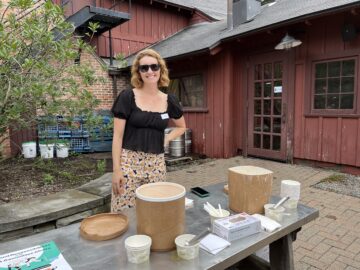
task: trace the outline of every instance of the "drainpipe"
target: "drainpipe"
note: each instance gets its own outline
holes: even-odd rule
[[[227,28],[228,30],[232,30],[233,28],[233,0],[227,0]]]

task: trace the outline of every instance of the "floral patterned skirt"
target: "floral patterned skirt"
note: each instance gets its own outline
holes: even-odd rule
[[[131,207],[135,205],[135,190],[140,186],[144,184],[157,182],[161,181],[165,181],[166,175],[166,167],[164,154],[156,154],[140,152],[122,149],[121,164],[121,169],[125,178],[124,189],[124,193],[120,195],[116,195],[112,193],[111,202],[111,212],[120,212],[122,209]]]

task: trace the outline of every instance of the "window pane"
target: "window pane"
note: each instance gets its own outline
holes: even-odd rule
[[[325,97],[327,96],[323,95],[315,95],[314,100],[314,109],[325,109],[326,100]]]
[[[354,76],[355,72],[355,60],[347,60],[342,62],[343,66],[342,64],[342,75],[345,76]]]
[[[326,79],[316,79],[315,82],[315,93],[317,94],[326,93]]]
[[[281,137],[279,136],[273,136],[273,150],[275,150],[279,151],[281,147],[280,148],[281,142],[280,144],[281,140]]]
[[[330,62],[328,65],[328,77],[339,77],[340,75],[340,62],[338,61],[334,62]]]
[[[257,80],[261,80],[262,78],[262,73],[261,64],[257,64],[259,65],[255,65],[254,72],[254,79]]]
[[[325,78],[327,74],[327,64],[325,63],[319,63],[321,64],[316,64],[315,67],[315,78]]]
[[[257,82],[255,84],[255,97],[261,97],[261,83]]]
[[[264,79],[272,79],[272,63],[267,63],[265,64],[264,65]]]
[[[282,79],[282,63],[280,62],[276,62],[278,63],[274,63],[274,79]]]
[[[263,135],[263,149],[270,149],[270,135]]]
[[[254,148],[261,148],[261,135],[259,134],[254,134],[254,141],[253,145],[254,143]]]
[[[263,126],[263,131],[266,132],[270,132],[271,118],[269,117],[264,117],[263,120],[264,121]]]
[[[273,127],[272,132],[275,133],[281,133],[281,118],[273,118]]]
[[[264,85],[264,97],[271,97],[271,95],[272,83],[270,82],[265,82]]]
[[[338,78],[331,78],[329,79],[328,80],[328,93],[339,93],[340,91],[340,79]]]
[[[261,117],[254,117],[254,131],[261,131]]]
[[[343,77],[341,83],[341,92],[343,93],[345,92],[349,93],[353,93],[354,91],[354,78],[352,77]]]
[[[271,113],[271,100],[264,100],[263,114],[266,115],[270,115]]]
[[[273,115],[281,115],[281,99],[274,99],[273,110]]]
[[[204,98],[204,94],[203,75],[191,75],[193,76],[188,76],[172,79],[166,92],[176,95],[179,99],[181,103],[184,107],[204,107],[205,105]]]
[[[353,105],[354,95],[352,94],[345,94],[341,95],[341,100],[340,109],[353,109]]]
[[[328,95],[327,98],[327,104],[326,108],[329,109],[338,109],[339,107],[339,94],[331,94],[333,95]]]
[[[275,81],[274,84],[274,97],[281,97],[282,95],[282,82],[280,79],[279,81]]]
[[[255,100],[254,103],[254,113],[257,114],[261,114],[261,100]]]

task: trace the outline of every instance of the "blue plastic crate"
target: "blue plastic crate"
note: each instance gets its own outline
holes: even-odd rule
[[[92,153],[93,152],[111,152],[112,150],[112,140],[101,140],[97,141],[90,141],[90,145]]]
[[[71,138],[70,141],[70,150],[76,152],[88,152],[90,151],[89,138]]]

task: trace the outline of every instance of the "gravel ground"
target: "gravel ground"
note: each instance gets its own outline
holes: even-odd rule
[[[331,176],[322,180],[318,183],[314,185],[313,186],[313,187],[324,190],[342,194],[360,198],[360,176],[356,176],[348,174],[343,174],[337,173],[339,174],[334,174]]]

